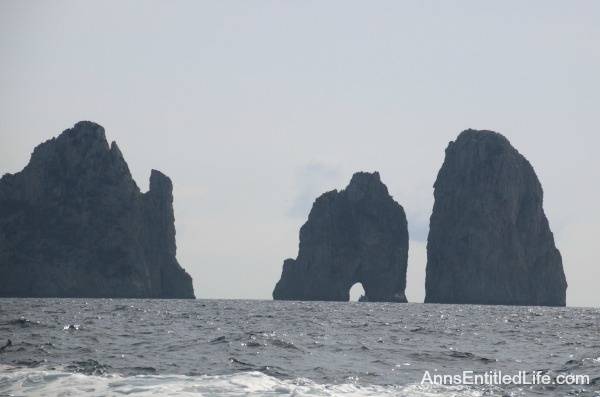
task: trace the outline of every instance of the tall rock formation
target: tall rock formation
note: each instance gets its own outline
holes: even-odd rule
[[[282,275],[273,292],[273,298],[277,300],[305,300],[348,301],[350,288],[357,282],[361,283],[370,301],[406,302],[405,292],[408,249],[408,234],[406,217],[403,208],[393,200],[377,172],[371,174],[360,172],[353,176],[349,185],[345,190],[327,192],[315,200],[307,222],[300,228],[300,240],[298,258],[284,260]]]
[[[143,298],[194,298],[192,279],[181,267],[175,258],[176,251],[172,187],[170,179],[158,171],[152,171],[149,191],[144,194],[140,192],[116,143],[108,145],[103,128],[95,123],[85,121],[35,148],[29,164],[19,173],[3,175],[0,182],[0,297],[86,297]]]
[[[426,289],[425,303],[446,303],[565,306],[566,301],[566,282],[561,258],[542,207],[543,193],[541,185],[530,163],[500,134],[490,131],[465,130],[461,133],[455,142],[450,142],[446,150],[446,156],[434,186],[435,203],[431,217],[427,248]]]

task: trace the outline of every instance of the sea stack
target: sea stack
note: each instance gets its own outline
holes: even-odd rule
[[[76,297],[99,298],[194,298],[192,279],[180,266],[175,257],[176,252],[172,184],[168,177],[155,170],[151,172],[149,192],[142,193],[132,178],[128,166],[115,142],[109,146],[102,126],[88,121],[81,121],[72,128],[36,147],[27,166],[17,174],[5,174],[0,181],[0,297]]]
[[[381,182],[379,173],[355,173],[348,187],[341,191],[334,190],[321,195],[314,203],[307,222],[301,227],[298,258],[284,260],[282,275],[273,292],[273,298],[277,300],[303,300],[348,301],[350,288],[356,283],[361,282],[369,301],[392,302],[406,302],[405,292],[408,251],[408,234],[406,217],[403,209],[389,194],[386,186]]]
[[[543,190],[532,166],[501,134],[490,131],[466,130],[461,133],[455,142],[450,142],[445,152],[445,159],[434,185],[434,205],[427,244],[426,303],[484,304],[565,306],[567,284],[563,270],[562,260],[543,210]]]

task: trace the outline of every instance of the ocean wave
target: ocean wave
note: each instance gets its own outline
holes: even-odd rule
[[[485,391],[473,388],[458,386],[423,385],[417,384],[380,386],[376,385],[360,385],[352,383],[338,384],[320,384],[307,379],[281,380],[260,372],[244,372],[227,375],[211,376],[159,375],[143,375],[129,376],[113,375],[94,376],[47,369],[16,368],[0,365],[0,396],[34,395],[89,396],[106,396],[117,395],[140,396],[165,395],[182,397],[189,396],[202,396],[206,395],[234,397],[251,396],[324,396],[328,397],[341,396],[354,396],[358,397],[385,396],[427,397],[444,396],[483,396]]]

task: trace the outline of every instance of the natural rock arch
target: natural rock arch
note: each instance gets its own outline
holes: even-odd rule
[[[408,234],[406,217],[403,208],[392,199],[377,173],[359,173],[354,175],[348,187],[340,192],[335,190],[324,194],[315,201],[307,222],[301,228],[298,258],[284,260],[282,275],[273,292],[273,298],[277,300],[305,300],[348,301],[350,288],[357,282],[361,283],[370,301],[389,301],[406,302],[405,292],[408,251]]]
[[[357,301],[362,297],[363,297],[363,299],[366,294],[362,285],[362,283],[358,282],[354,284],[350,287],[349,294],[349,300],[352,301]]]

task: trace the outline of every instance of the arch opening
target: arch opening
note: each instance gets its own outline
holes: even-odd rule
[[[357,282],[351,286],[349,293],[349,300],[354,302],[358,301],[361,296],[366,296],[364,289],[364,288],[361,282]]]

